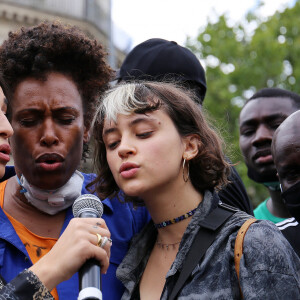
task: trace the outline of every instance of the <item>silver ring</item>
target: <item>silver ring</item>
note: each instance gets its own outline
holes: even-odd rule
[[[102,248],[104,248],[108,241],[109,241],[108,237],[102,237],[102,238],[100,246]]]

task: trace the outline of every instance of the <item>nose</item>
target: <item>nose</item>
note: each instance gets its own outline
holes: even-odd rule
[[[118,154],[120,158],[125,158],[136,153],[136,149],[135,148],[130,141],[131,140],[126,139],[122,139],[118,148]]]
[[[262,124],[257,128],[253,141],[252,139],[252,144],[255,146],[259,146],[265,144],[271,144],[274,131],[267,127],[266,125]]]
[[[54,122],[50,119],[48,119],[48,118],[44,120],[42,128],[42,132],[40,140],[40,144],[43,146],[47,146],[48,147],[53,145],[57,145],[59,141],[55,128],[55,126]]]
[[[9,122],[5,114],[1,111],[0,116],[0,134],[3,138],[7,139],[12,136],[13,132],[13,130],[10,123]]]

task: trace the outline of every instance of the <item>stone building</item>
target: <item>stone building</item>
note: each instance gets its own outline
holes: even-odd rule
[[[111,0],[0,0],[0,44],[6,38],[9,31],[14,30],[22,26],[33,26],[45,20],[59,20],[66,23],[78,26],[90,36],[98,40],[102,43],[109,54],[108,58],[110,64],[114,69],[119,67],[131,46],[131,38],[111,23]]]

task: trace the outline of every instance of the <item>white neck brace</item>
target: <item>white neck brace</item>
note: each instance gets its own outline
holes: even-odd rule
[[[30,184],[22,174],[20,179],[17,177],[18,182],[22,188],[21,193],[24,193],[25,197],[27,198],[28,202],[41,211],[46,213],[50,215],[53,215],[67,208],[72,205],[76,198],[78,198],[81,194],[82,185],[84,180],[83,176],[80,172],[76,170],[72,176],[66,184],[59,188],[55,190],[44,190],[36,187]]]

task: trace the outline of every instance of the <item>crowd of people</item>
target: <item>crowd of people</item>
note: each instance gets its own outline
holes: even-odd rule
[[[250,178],[266,186],[270,195],[254,212],[241,178],[226,155],[221,137],[212,129],[202,109],[207,87],[204,70],[199,61],[191,51],[173,42],[161,39],[151,39],[138,45],[128,54],[116,76],[106,62],[104,52],[100,43],[86,36],[79,28],[53,21],[11,32],[0,48],[0,105],[0,177],[0,299],[77,299],[80,287],[78,271],[89,259],[96,259],[101,266],[103,299],[300,299],[300,246],[298,241],[300,212],[298,197],[300,173],[298,105],[300,96],[292,92],[276,88],[260,90],[247,101],[240,113],[240,145]],[[74,218],[71,205],[81,194],[93,193],[101,199],[105,210],[101,218]],[[94,146],[95,173],[87,174],[79,171],[80,161],[86,156],[91,138]],[[15,166],[5,168],[11,152]],[[240,233],[244,235],[241,249],[237,248]],[[111,88],[110,81],[117,79],[117,84]],[[242,229],[248,222],[253,222],[246,230]]]

